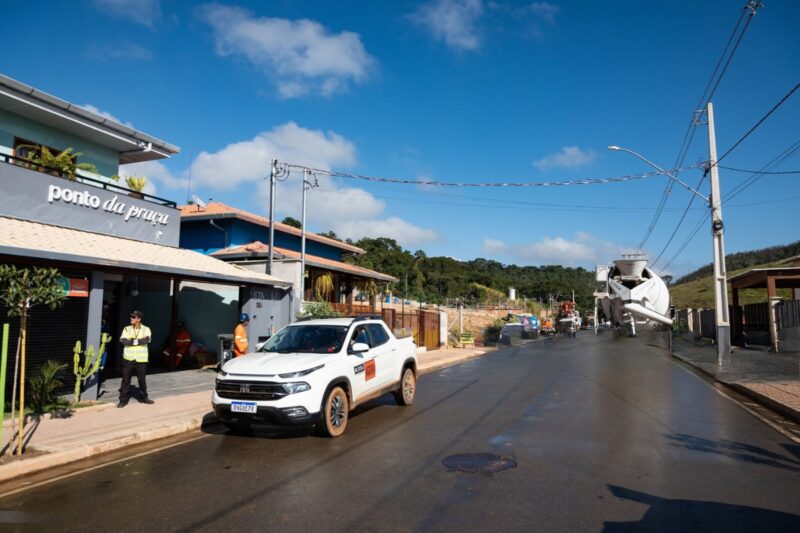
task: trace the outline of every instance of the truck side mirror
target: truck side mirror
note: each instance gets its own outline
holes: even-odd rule
[[[350,348],[350,353],[361,353],[366,352],[370,349],[369,348],[368,344],[359,342],[353,344]]]

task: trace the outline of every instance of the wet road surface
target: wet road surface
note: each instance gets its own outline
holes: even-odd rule
[[[289,432],[257,427],[250,435],[232,434],[212,424],[199,439],[159,452],[128,460],[0,499],[0,528],[70,531],[105,528],[117,531],[176,530],[365,531],[627,531],[633,528],[667,531],[800,531],[800,447],[751,415],[644,341],[582,332],[578,339],[554,339],[502,351],[420,377],[415,405],[409,408],[398,407],[389,394],[354,412],[343,437],[323,440],[310,432]],[[457,454],[495,454],[517,465],[498,473],[471,473],[448,469],[442,461]]]

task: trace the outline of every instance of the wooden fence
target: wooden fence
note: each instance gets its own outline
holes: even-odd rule
[[[408,310],[404,313],[400,310],[384,307],[380,313],[383,319],[392,331],[398,336],[413,335],[416,345],[431,350],[440,349],[440,315],[437,311],[415,310]],[[346,304],[332,303],[330,307],[346,316],[357,316],[371,314],[378,314],[374,308],[367,304]]]

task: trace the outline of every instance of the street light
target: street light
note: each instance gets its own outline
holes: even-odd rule
[[[727,288],[722,217],[716,156],[716,146],[713,125],[713,109],[709,102],[708,106],[710,155],[711,191],[709,198],[689,186],[669,172],[665,170],[635,151],[615,145],[608,146],[609,150],[626,152],[638,158],[667,176],[704,200],[709,206],[711,210],[715,299],[715,314],[717,329],[717,347],[718,365],[722,365],[724,356],[730,353],[730,327],[728,307]]]
[[[710,203],[709,198],[699,192],[675,176],[638,153],[632,150],[615,145],[608,146],[609,151],[622,151],[631,154],[655,168],[660,172],[667,176],[681,185],[685,188],[704,200],[706,203]]]

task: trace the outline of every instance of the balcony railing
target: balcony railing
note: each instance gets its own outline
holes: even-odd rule
[[[74,181],[75,181],[114,192],[137,195],[147,201],[174,208],[178,208],[176,202],[155,196],[143,193],[115,184],[76,174]],[[0,153],[0,161],[16,166],[26,168],[70,180],[70,178],[58,169],[38,164],[22,158]]]

